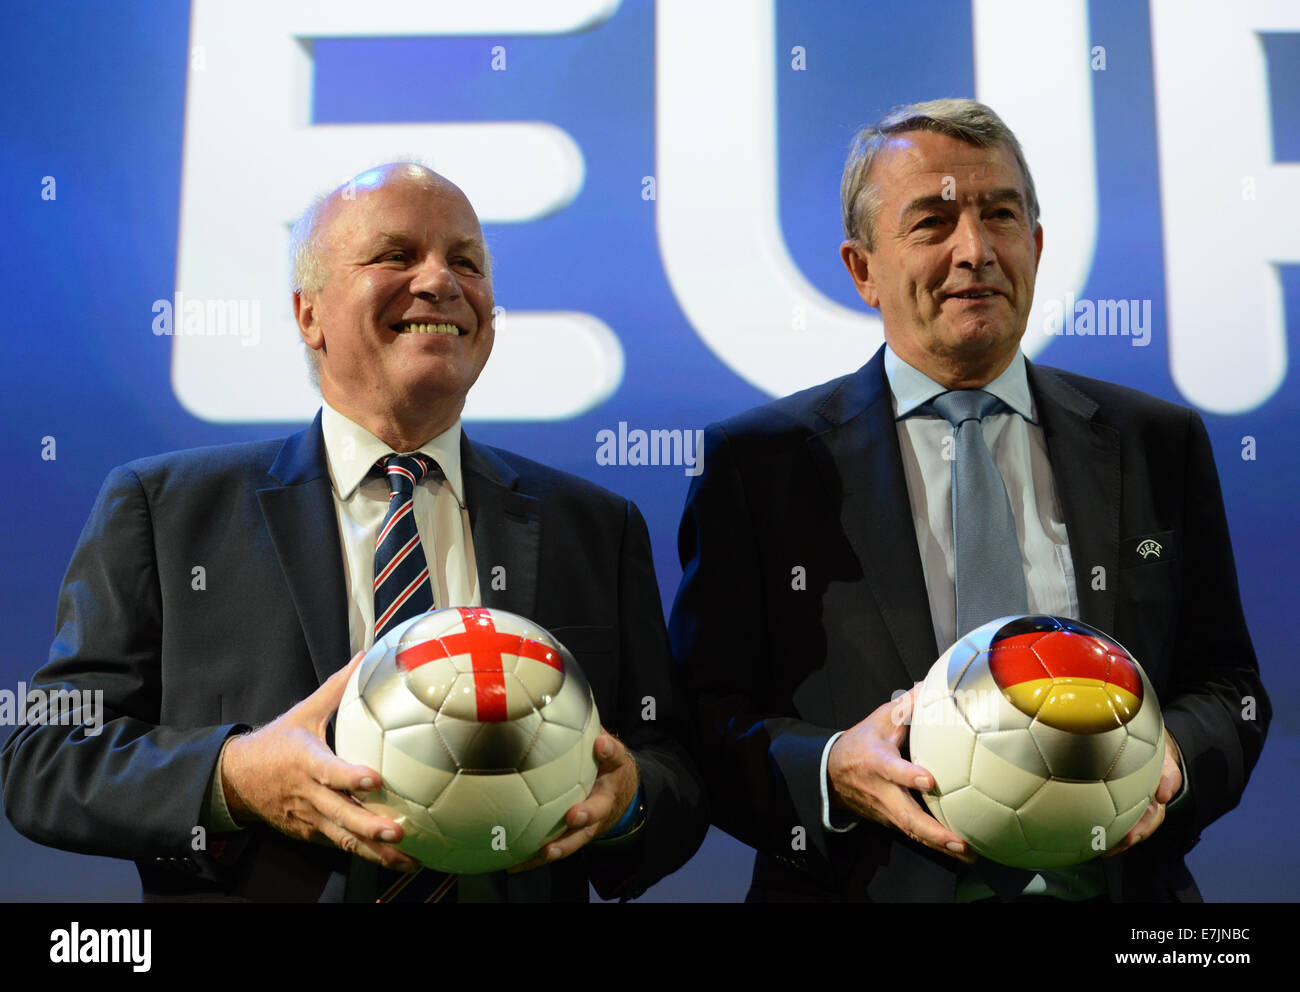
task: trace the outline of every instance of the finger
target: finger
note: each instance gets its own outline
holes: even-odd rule
[[[977,857],[963,838],[945,827],[913,800],[910,794],[900,789],[883,797],[887,811],[896,827],[914,840],[932,849],[968,864],[973,863]]]
[[[311,750],[307,766],[308,772],[313,780],[323,786],[336,792],[362,793],[376,791],[382,784],[382,777],[378,772],[366,765],[347,762],[340,758],[325,745],[323,741],[313,736],[306,741]]]
[[[1154,798],[1158,803],[1167,804],[1176,794],[1181,786],[1181,772],[1176,761],[1167,754],[1162,768],[1162,772],[1158,787]]]
[[[564,817],[565,825],[576,830],[591,825],[598,826],[609,816],[613,809],[617,791],[613,782],[607,777],[604,781],[598,779],[591,793],[583,800],[569,808]]]
[[[563,820],[569,829],[545,846],[528,861],[507,870],[512,873],[526,871],[568,856],[595,837],[596,832],[612,811],[616,795],[616,789],[610,777],[598,778],[591,794],[584,800],[569,808]]]
[[[307,794],[306,799],[315,809],[319,816],[317,827],[326,822],[334,824],[343,831],[354,836],[360,841],[382,846],[400,843],[404,834],[402,827],[393,819],[372,813],[351,797],[342,795],[330,789],[321,788]]]
[[[1119,842],[1103,854],[1103,857],[1112,857],[1125,851],[1149,837],[1153,830],[1163,822],[1165,805],[1153,800],[1138,821]]]
[[[595,826],[585,826],[577,828],[571,828],[544,846],[530,859],[506,870],[512,874],[532,870],[573,853],[594,836]],[[579,843],[571,850],[567,850],[566,846],[569,840],[579,834],[588,834],[587,839]]]
[[[629,759],[629,753],[625,745],[617,738],[602,727],[602,731],[595,741],[593,747],[593,754],[597,762],[599,771],[604,772],[611,770]]]
[[[911,689],[878,708],[871,716],[883,724],[886,719],[892,731],[904,733],[912,718],[919,687],[914,685]]]
[[[541,863],[552,863],[570,856],[594,839],[597,825],[593,823],[584,827],[567,831],[554,840],[548,843],[539,853],[537,857],[542,859]]]
[[[394,846],[369,840],[347,830],[339,824],[324,818],[317,826],[318,836],[339,849],[381,866],[401,871],[414,871],[422,867],[416,861]]]
[[[922,792],[927,792],[935,787],[933,776],[923,767],[898,756],[889,755],[878,757],[875,770],[878,775],[893,784],[905,789],[917,789]]]

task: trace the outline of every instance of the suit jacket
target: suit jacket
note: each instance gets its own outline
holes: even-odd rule
[[[881,349],[863,368],[852,374],[737,416],[706,431],[705,470],[692,483],[678,537],[684,572],[669,627],[694,710],[699,758],[719,826],[758,850],[750,899],[809,898],[940,901],[953,899],[959,863],[869,820],[842,834],[823,829],[820,760],[828,739],[924,677],[938,656]],[[1271,712],[1243,617],[1215,465],[1204,426],[1194,412],[1116,385],[1030,364],[1028,370],[1068,531],[1082,620],[1112,634],[1138,658],[1155,687],[1167,725],[1182,749],[1188,792],[1150,839],[1104,864],[1113,900],[1199,899],[1182,857],[1206,826],[1237,803],[1260,750]],[[1148,536],[1160,542],[1162,554],[1143,558],[1135,549]]]
[[[142,459],[112,472],[102,489],[64,579],[50,659],[32,684],[104,691],[104,726],[98,737],[66,726],[19,726],[0,755],[7,813],[21,833],[42,843],[88,853],[135,860],[147,899],[313,899],[342,897],[344,874],[352,869],[351,895],[374,898],[365,863],[330,848],[291,840],[269,828],[253,827],[200,850],[196,834],[221,746],[231,732],[269,721],[311,693],[351,655],[340,539],[319,419],[289,439],[202,449]],[[592,687],[604,726],[620,734],[638,760],[648,815],[637,842],[597,849],[529,873],[493,876],[499,897],[513,900],[587,899],[588,876],[602,893],[632,897],[691,857],[707,829],[707,808],[699,778],[681,742],[667,638],[645,525],[635,505],[583,480],[464,438],[462,463],[483,604],[527,616],[553,632],[576,656]],[[645,696],[655,698],[654,720],[641,719]]]

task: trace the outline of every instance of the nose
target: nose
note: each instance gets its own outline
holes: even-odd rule
[[[954,262],[957,266],[972,269],[977,271],[996,262],[996,256],[985,226],[977,213],[970,211],[963,211],[959,217],[954,233]]]
[[[459,284],[454,272],[444,256],[437,252],[428,252],[413,269],[409,286],[412,295],[429,296],[440,301],[444,301],[457,298],[460,294]]]

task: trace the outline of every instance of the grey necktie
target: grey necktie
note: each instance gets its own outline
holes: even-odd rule
[[[1022,614],[1028,611],[1027,594],[1015,525],[1004,482],[984,440],[981,423],[982,417],[1006,408],[996,396],[982,390],[960,390],[943,393],[921,409],[931,409],[953,425],[955,453],[951,472],[956,573],[957,638],[990,620],[1007,615]]]

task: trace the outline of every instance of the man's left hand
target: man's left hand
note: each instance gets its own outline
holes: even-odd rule
[[[1167,803],[1178,794],[1182,786],[1182,777],[1180,769],[1180,752],[1172,733],[1166,728],[1165,732],[1166,746],[1161,775],[1154,798],[1133,828],[1113,847],[1102,856],[1110,857],[1121,853],[1150,836],[1163,823]]]
[[[591,792],[586,799],[572,806],[564,817],[569,829],[527,862],[510,869],[511,873],[529,870],[570,856],[592,840],[599,838],[619,821],[635,797],[639,783],[637,764],[624,744],[603,729],[596,739],[593,750],[599,770]]]

